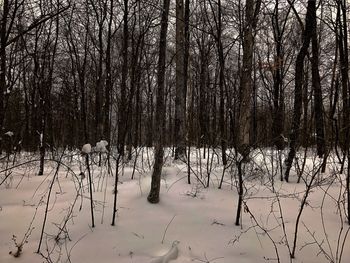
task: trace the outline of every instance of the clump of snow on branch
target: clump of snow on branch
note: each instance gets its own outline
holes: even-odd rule
[[[102,140],[96,143],[95,151],[98,152],[104,153],[107,152],[107,148],[105,147],[109,144],[108,143],[106,140]]]
[[[12,131],[9,131],[4,134],[7,136],[12,137],[14,134]]]
[[[81,151],[83,154],[87,154],[91,153],[92,148],[91,145],[92,144],[84,144]]]

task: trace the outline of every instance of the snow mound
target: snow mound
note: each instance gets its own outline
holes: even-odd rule
[[[164,255],[156,258],[151,261],[150,263],[167,263],[172,260],[177,259],[178,255],[178,249],[177,245],[179,244],[179,241],[174,241],[170,250]]]
[[[105,147],[109,144],[108,143],[106,140],[102,140],[96,143],[95,151],[96,150],[98,152],[104,153],[107,152],[107,148]]]
[[[91,144],[84,144],[81,151],[83,152],[81,153],[87,154],[91,153],[91,148],[92,150]]]

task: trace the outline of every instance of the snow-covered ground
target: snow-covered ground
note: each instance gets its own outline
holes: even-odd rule
[[[0,187],[0,262],[57,262],[90,263],[102,262],[135,263],[168,262],[195,262],[228,263],[279,262],[290,262],[289,251],[293,246],[296,220],[308,181],[318,165],[318,159],[308,158],[304,175],[307,180],[297,184],[296,172],[292,172],[290,183],[280,182],[278,173],[272,181],[278,159],[270,156],[268,150],[255,153],[251,163],[255,164],[245,168],[245,204],[240,226],[234,226],[238,196],[236,186],[236,169],[234,164],[227,168],[222,189],[218,189],[223,168],[217,163],[219,157],[199,158],[204,153],[193,150],[191,157],[191,184],[187,184],[187,167],[185,163],[175,162],[169,157],[164,165],[160,204],[147,203],[151,177],[151,151],[142,153],[136,162],[132,161],[126,164],[118,186],[117,213],[116,226],[111,226],[113,202],[114,176],[108,175],[106,166],[98,167],[96,163],[91,165],[94,187],[93,196],[96,228],[91,228],[90,203],[84,159],[78,155],[72,158],[64,156],[49,199],[47,219],[40,251],[41,255],[37,253],[42,228],[49,189],[57,167],[57,162],[46,161],[45,176],[37,176],[38,162],[33,161],[5,172],[6,164],[4,159],[1,164],[0,182],[8,176]],[[345,216],[344,176],[337,173],[338,166],[331,158],[326,173],[317,176],[300,219],[294,262],[316,263],[329,262],[350,262],[350,239],[347,235],[349,228]],[[26,235],[20,257],[13,257],[17,250],[14,239],[19,246]],[[205,188],[209,166],[212,165],[210,186]],[[16,164],[27,162],[30,157],[23,155]],[[135,163],[135,180],[130,180]],[[81,170],[86,174],[85,178],[80,175]]]

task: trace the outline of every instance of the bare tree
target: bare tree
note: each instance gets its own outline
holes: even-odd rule
[[[123,64],[121,82],[120,101],[117,121],[118,125],[117,152],[118,150],[115,172],[114,198],[113,209],[112,221],[111,225],[115,225],[115,221],[117,209],[117,198],[118,190],[119,176],[120,162],[124,156],[125,150],[125,142],[126,132],[127,124],[126,126],[127,114],[127,106],[126,101],[128,66],[128,44],[129,36],[128,19],[129,9],[128,4],[128,0],[124,0],[123,27],[123,37],[122,52]]]
[[[243,156],[244,159],[248,157],[249,153],[250,140],[251,118],[252,94],[252,82],[253,60],[254,36],[261,4],[260,0],[255,1],[251,0],[246,0],[245,11],[245,20],[243,28],[243,63],[242,68],[240,90],[240,107],[239,116],[238,147],[239,151]]]
[[[6,96],[5,96],[7,88],[6,81],[6,71],[7,67],[6,62],[6,50],[8,19],[9,21],[9,0],[4,0],[2,6],[2,15],[0,31],[0,155],[2,152],[2,135],[4,131],[3,130],[3,124],[5,116],[5,100]]]
[[[155,159],[153,169],[151,187],[150,192],[147,199],[151,203],[158,203],[159,201],[160,188],[161,178],[161,173],[163,164],[164,148],[163,150],[165,123],[165,117],[164,110],[165,112],[164,97],[165,84],[164,80],[166,67],[165,68],[166,57],[167,35],[168,24],[169,6],[170,0],[164,0],[163,5],[161,20],[161,24],[159,46],[158,71],[157,82],[156,105],[156,111],[155,124],[156,128],[155,143]]]
[[[312,36],[313,28],[313,18],[316,14],[316,0],[308,0],[305,27],[303,31],[303,40],[302,45],[297,56],[295,67],[295,79],[294,102],[294,108],[292,126],[290,137],[289,151],[287,159],[285,161],[285,170],[284,177],[287,182],[289,181],[289,173],[296,153],[300,131],[300,124],[302,104],[303,77],[304,71],[304,60],[307,55],[308,50]]]
[[[185,8],[183,0],[176,0],[176,87],[175,110],[175,142],[176,146],[175,153],[175,159],[183,158],[185,154],[185,137],[186,115],[186,98],[185,71],[185,29],[184,10]]]
[[[319,47],[317,30],[316,7],[312,14],[312,45],[312,57],[311,61],[312,67],[312,84],[314,92],[314,101],[315,121],[316,133],[317,153],[320,158],[325,154],[326,149],[325,138],[323,104],[323,98],[322,94],[321,81],[319,69]]]

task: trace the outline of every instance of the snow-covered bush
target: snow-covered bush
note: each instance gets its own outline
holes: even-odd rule
[[[98,152],[104,153],[107,152],[107,148],[105,147],[109,144],[108,143],[106,140],[102,140],[96,143],[95,151]]]
[[[91,153],[92,148],[91,145],[92,144],[84,144],[81,151],[83,154],[87,154]]]

